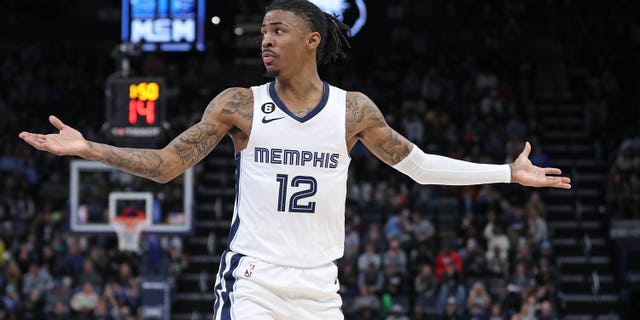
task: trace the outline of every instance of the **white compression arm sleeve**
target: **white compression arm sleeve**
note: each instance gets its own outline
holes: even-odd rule
[[[464,185],[496,183],[511,183],[511,170],[508,164],[501,165],[483,164],[468,162],[436,155],[427,154],[414,145],[412,150],[408,156],[392,167],[407,175],[420,184]]]

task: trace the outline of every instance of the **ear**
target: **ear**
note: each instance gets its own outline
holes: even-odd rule
[[[307,42],[308,42],[308,48],[311,49],[315,49],[319,46],[321,39],[321,35],[317,32],[313,32],[309,34]]]

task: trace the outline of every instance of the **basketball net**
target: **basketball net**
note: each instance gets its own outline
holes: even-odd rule
[[[140,252],[140,236],[143,229],[148,223],[144,216],[120,216],[112,219],[110,223],[115,230],[118,238],[119,250],[122,251],[127,251]]]

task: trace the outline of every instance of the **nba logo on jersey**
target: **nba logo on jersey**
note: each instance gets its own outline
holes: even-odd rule
[[[245,273],[244,274],[246,278],[250,278],[252,275],[255,268],[255,263],[254,265],[253,263],[249,265],[245,271]]]

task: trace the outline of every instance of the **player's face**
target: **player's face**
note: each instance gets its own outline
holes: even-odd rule
[[[273,77],[277,76],[280,72],[288,66],[294,66],[299,65],[311,57],[308,44],[311,32],[304,20],[293,13],[289,11],[279,10],[272,10],[265,14],[261,28],[261,57],[267,71],[267,75]]]

